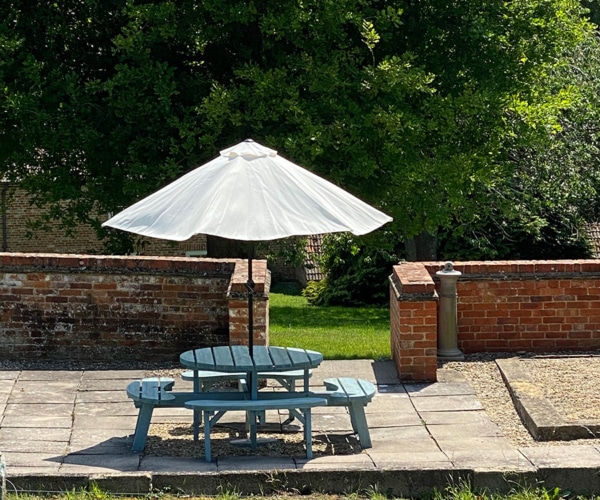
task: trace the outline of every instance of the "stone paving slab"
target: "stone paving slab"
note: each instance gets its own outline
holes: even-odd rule
[[[326,362],[312,376],[311,387],[322,389],[322,379],[333,376],[348,376],[362,378],[378,384],[378,393],[366,409],[373,447],[353,455],[304,457],[218,456],[208,464],[203,457],[148,457],[130,450],[137,412],[125,393],[126,384],[145,375],[139,370],[51,372],[6,372],[0,376],[11,382],[7,406],[1,406],[2,395],[9,391],[0,392],[2,423],[0,427],[0,451],[4,452],[9,479],[18,490],[52,488],[65,490],[84,487],[94,481],[107,491],[149,493],[154,488],[168,488],[186,493],[218,494],[220,488],[230,489],[234,486],[246,494],[268,492],[269,488],[294,487],[301,491],[309,484],[313,489],[342,494],[375,485],[390,495],[408,497],[431,492],[435,486],[442,491],[452,478],[472,481],[475,486],[502,489],[514,486],[510,481],[565,485],[578,494],[600,493],[600,450],[594,446],[555,446],[518,449],[510,445],[488,418],[470,387],[459,378],[443,374],[445,382],[433,384],[399,384],[393,362],[360,361]],[[320,407],[313,412],[314,437],[322,434],[350,436],[352,431],[347,409],[338,407]],[[193,415],[185,409],[161,409],[154,414],[153,423],[168,422],[189,427]],[[260,426],[269,431],[279,428],[286,412],[274,412],[268,414],[269,426]],[[43,386],[56,402],[32,398]],[[227,415],[224,421],[228,426],[241,425],[239,416]],[[61,395],[67,395],[67,402],[60,402]],[[178,380],[183,388],[191,385]],[[75,413],[73,420],[66,408]],[[301,430],[298,425],[286,428]]]
[[[598,467],[600,459],[600,451],[596,446],[588,445],[571,445],[567,446],[558,446],[536,447],[521,448],[520,451],[524,456],[536,466],[545,468],[554,467],[566,468],[569,467]]]
[[[450,383],[416,384],[406,384],[405,387],[406,392],[413,398],[419,397],[440,396],[476,395],[474,389],[466,382],[448,382]]]
[[[504,378],[516,409],[526,427],[534,438],[543,441],[550,441],[580,439],[600,436],[600,422],[577,421],[573,422],[567,422],[544,396],[543,388],[536,385],[519,358],[499,359],[496,362]]]
[[[69,441],[43,441],[39,442],[24,439],[20,440],[2,440],[2,452],[5,453],[9,452],[20,453],[36,453],[40,452],[48,454],[64,454],[67,450]]]
[[[22,382],[43,381],[48,383],[52,382],[61,385],[66,385],[70,382],[75,385],[80,382],[84,371],[45,370],[23,370],[18,378],[20,383]],[[70,383],[69,387],[73,387]]]
[[[421,412],[428,411],[458,411],[481,410],[482,406],[479,400],[473,395],[443,395],[439,396],[417,397],[411,398],[411,400],[417,411]]]
[[[99,405],[95,403],[87,402],[77,402],[75,406],[75,413],[79,416],[87,417],[112,416],[133,416],[137,417],[138,411],[130,401],[120,401],[116,402],[110,402],[103,405]]]
[[[72,427],[56,428],[28,427],[3,427],[0,428],[0,448],[5,441],[38,441],[42,442],[47,441],[63,441],[68,442],[72,433]]]
[[[132,403],[131,399],[127,395],[125,391],[78,391],[76,401],[83,403],[101,403],[124,402]]]
[[[216,462],[207,463],[206,461],[198,458],[166,457],[160,457],[148,456],[142,458],[139,470],[158,473],[165,472],[190,472],[198,474],[201,473],[216,473],[218,470]]]
[[[73,422],[72,417],[68,416],[40,415],[28,415],[26,411],[23,413],[17,413],[9,415],[5,415],[2,421],[2,425],[4,428],[9,427],[15,427],[28,428],[32,427],[45,428],[64,428],[71,429]]]
[[[458,439],[469,438],[474,435],[482,437],[502,437],[503,435],[499,427],[495,424],[489,421],[482,421],[484,422],[472,423],[468,425],[453,423],[455,424],[441,424],[428,426],[428,430],[435,439]]]
[[[110,460],[107,460],[107,454],[72,454],[61,458],[62,464],[59,470],[63,473],[81,473],[81,472],[97,474],[103,472],[133,472],[138,471],[140,459],[138,454],[131,454],[125,455],[110,455]]]
[[[76,414],[73,423],[73,428],[95,429],[99,428],[114,429],[134,430],[136,425],[137,417],[135,416],[104,416],[101,418],[88,418],[85,416],[81,416]]]
[[[87,370],[83,373],[82,380],[84,382],[96,380],[113,380],[111,381],[123,380],[125,383],[146,377],[144,370]]]

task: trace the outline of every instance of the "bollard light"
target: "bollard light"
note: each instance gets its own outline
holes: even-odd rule
[[[464,354],[458,349],[457,334],[457,282],[462,273],[453,269],[453,262],[446,262],[442,270],[437,272],[436,275],[440,280],[438,325],[438,347],[437,354],[439,359],[444,360],[464,360]]]

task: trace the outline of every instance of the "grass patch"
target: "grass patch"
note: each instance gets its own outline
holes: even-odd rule
[[[391,355],[390,346],[390,332],[389,309],[376,307],[324,307],[310,305],[307,300],[292,289],[274,288],[270,295],[270,345],[297,347],[314,350],[323,354],[325,359],[389,359]]]

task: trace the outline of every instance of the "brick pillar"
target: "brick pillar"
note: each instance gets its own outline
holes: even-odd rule
[[[395,362],[399,377],[403,381],[436,381],[437,361],[437,308],[438,298],[433,280],[423,264],[419,263],[403,263],[394,267],[393,273],[390,277],[390,300],[391,346],[392,356]]]
[[[249,341],[248,324],[248,293],[246,285],[248,268],[247,261],[239,260],[236,264],[227,295],[229,303],[229,345],[248,345]],[[254,346],[268,345],[270,273],[267,268],[265,260],[253,261],[253,279],[255,286],[253,301],[254,313]]]

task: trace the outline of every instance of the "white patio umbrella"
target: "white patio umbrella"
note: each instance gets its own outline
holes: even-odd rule
[[[220,152],[220,156],[189,172],[165,187],[129,207],[108,220],[103,225],[150,237],[178,241],[184,241],[197,234],[205,234],[249,242],[249,269],[248,273],[249,309],[249,346],[252,354],[253,334],[252,297],[253,293],[252,268],[253,242],[272,240],[287,237],[350,231],[356,235],[366,234],[392,220],[389,216],[375,209],[342,189],[280,156],[274,151],[249,139]]]

